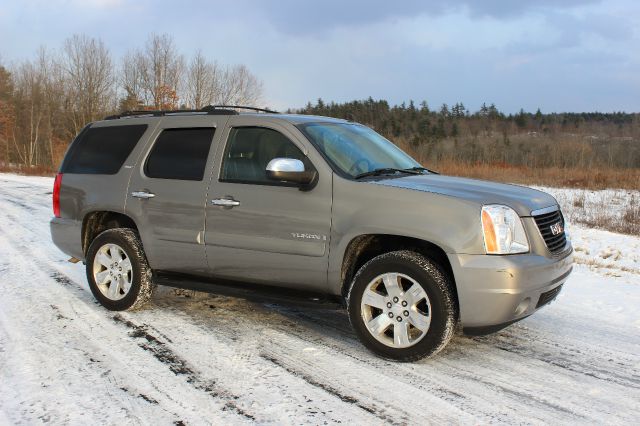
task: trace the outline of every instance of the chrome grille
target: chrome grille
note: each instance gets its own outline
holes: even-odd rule
[[[564,229],[564,219],[559,209],[556,211],[535,216],[534,218],[542,236],[549,250],[553,254],[557,254],[563,251],[566,245],[566,237]],[[557,224],[561,224],[562,231],[555,236],[553,232],[552,227]]]

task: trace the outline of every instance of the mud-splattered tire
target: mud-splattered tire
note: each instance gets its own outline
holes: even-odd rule
[[[394,360],[408,362],[434,355],[445,347],[453,335],[456,327],[458,313],[450,279],[440,266],[429,258],[412,251],[394,251],[376,257],[363,265],[354,277],[347,299],[347,306],[351,323],[358,337],[365,346],[377,355]]]
[[[153,291],[152,272],[149,266],[140,240],[136,232],[127,228],[113,228],[100,233],[90,244],[86,258],[86,273],[90,288],[95,298],[106,308],[113,311],[134,310],[143,307],[149,300]]]

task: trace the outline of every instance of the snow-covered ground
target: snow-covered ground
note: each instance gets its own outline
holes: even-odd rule
[[[603,190],[597,190],[570,188],[533,187],[548,192],[554,196],[562,207],[566,219],[573,223],[584,225],[588,227],[597,227],[601,229],[610,230],[638,235],[640,234],[640,190],[611,189]]]
[[[602,275],[618,277],[629,274],[640,282],[640,238],[636,235],[626,235],[610,232],[600,229],[591,229],[584,226],[585,223],[599,223],[603,228],[616,229],[622,227],[625,220],[624,213],[636,209],[640,209],[640,191],[624,190],[588,190],[584,189],[536,187],[553,195],[561,206],[565,216],[569,221],[569,231],[575,250],[576,263],[589,265],[594,269],[601,269]]]
[[[157,293],[150,308],[136,313],[113,313],[97,305],[89,291],[81,264],[71,264],[51,243],[48,229],[52,179],[0,175],[0,424],[51,422],[77,424],[227,424],[259,423],[288,424],[348,422],[352,424],[497,423],[578,423],[639,424],[640,414],[640,238],[573,226],[572,231],[579,261],[558,300],[531,317],[496,334],[481,338],[455,337],[445,351],[433,359],[411,364],[389,362],[372,356],[357,342],[344,312],[327,309],[302,309],[252,303],[240,299],[166,289]]]

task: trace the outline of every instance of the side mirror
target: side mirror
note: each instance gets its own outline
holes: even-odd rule
[[[317,175],[317,171],[306,171],[303,162],[297,159],[285,158],[273,158],[268,164],[266,168],[266,174],[268,179],[277,181],[295,183],[303,186],[312,184],[315,180]]]

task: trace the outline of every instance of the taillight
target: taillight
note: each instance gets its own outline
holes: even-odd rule
[[[55,177],[53,189],[53,213],[55,217],[60,218],[60,191],[63,173],[58,173]]]

